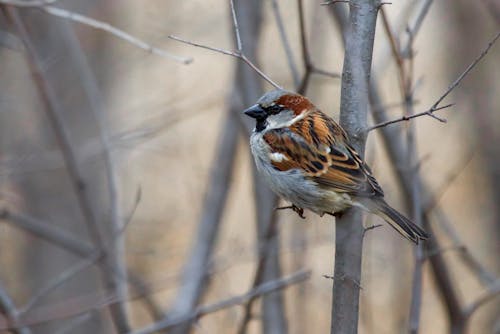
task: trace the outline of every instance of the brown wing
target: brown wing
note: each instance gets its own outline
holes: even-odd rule
[[[272,159],[272,163],[277,170],[284,171],[296,168],[302,169],[320,186],[331,188],[338,192],[343,192],[359,196],[371,196],[378,195],[383,196],[383,192],[376,180],[371,174],[369,167],[364,163],[357,153],[349,144],[345,132],[330,118],[319,111],[314,111],[303,119],[296,122],[288,128],[277,129],[269,131],[263,137],[275,153],[281,154],[278,158]],[[304,135],[299,137],[298,132]]]

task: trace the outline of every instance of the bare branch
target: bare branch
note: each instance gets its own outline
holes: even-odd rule
[[[300,85],[296,89],[299,94],[305,94],[310,81],[311,75],[315,73],[326,76],[332,78],[341,78],[340,74],[327,71],[320,69],[314,65],[313,61],[312,61],[307,41],[306,31],[305,27],[304,8],[303,0],[297,0],[299,19],[299,25],[301,45],[302,56],[304,64],[305,72],[302,78]]]
[[[94,315],[97,312],[88,312],[76,317],[73,319],[66,325],[60,329],[56,332],[53,334],[62,334],[73,333],[75,332],[75,328],[92,319]]]
[[[370,127],[367,130],[368,132],[376,129],[384,127],[391,124],[398,123],[404,121],[408,121],[414,118],[415,118],[423,116],[430,116],[440,121],[441,122],[446,123],[445,119],[440,118],[433,114],[436,111],[448,108],[453,106],[455,104],[451,103],[453,104],[448,104],[444,106],[429,109],[423,112],[417,113],[409,116],[405,115],[398,118],[380,123]]]
[[[11,7],[7,6],[6,11],[24,44],[27,51],[26,56],[30,69],[41,99],[44,105],[44,110],[51,125],[61,150],[69,176],[72,185],[75,192],[80,210],[85,220],[91,238],[95,246],[102,252],[106,252],[107,248],[99,227],[99,223],[92,207],[92,205],[81,167],[79,166],[76,152],[70,138],[69,132],[62,118],[63,113],[55,91],[48,79],[39,57],[38,51],[32,41],[30,36],[18,14],[16,9]],[[128,319],[125,310],[119,303],[110,307],[110,311],[114,324],[118,330],[125,331],[129,329]],[[116,288],[117,287],[114,275],[108,275],[108,270],[101,270],[101,277],[105,285]],[[113,273],[121,269],[117,265],[112,256],[104,255],[104,260],[110,268],[114,268]]]
[[[187,322],[192,322],[198,320],[203,316],[212,313],[231,307],[242,304],[253,298],[255,298],[287,287],[291,285],[299,283],[310,278],[311,272],[309,271],[302,270],[293,274],[277,280],[267,282],[260,285],[244,294],[233,297],[211,304],[197,308],[195,311],[187,315],[179,317],[168,318],[142,329],[135,331],[129,334],[147,334],[172,327]]]
[[[0,285],[0,319],[4,318],[4,321],[9,324],[12,329],[13,334],[31,334],[31,331],[28,327],[18,326],[17,322],[18,322],[19,313],[14,304],[14,303],[3,287],[4,286]]]
[[[448,88],[436,101],[429,109],[423,112],[419,113],[409,116],[403,116],[399,118],[393,120],[380,123],[368,128],[367,131],[369,131],[389,125],[403,121],[407,121],[414,118],[426,115],[432,117],[441,122],[445,123],[446,120],[435,115],[434,116],[434,112],[443,109],[453,106],[453,104],[449,104],[438,108],[438,106],[465,77],[481,60],[488,53],[491,48],[495,43],[500,36],[500,30],[489,43],[485,49],[481,53],[459,76]]]
[[[0,4],[13,5],[23,7],[34,7],[51,15],[62,18],[88,26],[95,29],[104,31],[114,36],[148,52],[162,57],[167,58],[186,65],[191,63],[194,60],[191,58],[178,56],[150,44],[108,23],[91,18],[78,13],[49,5],[57,0],[24,1],[6,0],[0,0]]]
[[[93,255],[89,257],[84,259],[80,262],[76,264],[59,274],[54,280],[50,282],[33,295],[30,299],[20,310],[21,314],[26,314],[35,306],[46,296],[51,292],[87,268],[92,265],[98,260],[100,256],[98,253],[94,253]]]
[[[366,133],[363,129],[366,127],[369,98],[368,84],[371,70],[373,47],[378,8],[378,1],[366,0],[351,0],[349,22],[343,31],[345,37],[345,50],[341,92],[340,124],[350,136],[353,146],[360,155],[364,156]],[[335,258],[334,269],[335,277],[349,277],[354,282],[361,282],[361,271],[363,236],[362,217],[361,212],[353,208],[347,211],[340,219],[336,219],[335,230]],[[331,323],[331,333],[357,333],[358,329],[359,301],[359,288],[349,280],[341,280],[337,279],[333,281]]]
[[[401,55],[405,57],[409,54],[412,42],[411,40],[414,40],[420,29],[424,20],[427,15],[430,8],[434,0],[425,0],[416,16],[415,23],[408,25],[407,31],[409,32],[409,36],[412,36],[407,41],[406,46],[401,49]]]
[[[8,5],[11,5],[19,7],[36,7],[50,5],[60,0],[0,0],[0,3]]]
[[[465,308],[464,313],[465,318],[468,319],[472,316],[474,312],[478,310],[480,307],[489,302],[500,295],[500,280],[498,280],[490,286],[488,290],[479,297],[477,298],[475,302]]]
[[[271,248],[273,239],[277,238],[276,224],[277,226],[276,210],[274,210],[267,226],[267,229],[264,236],[258,241],[262,242],[259,245],[259,259],[257,267],[252,285],[252,288],[256,288],[263,280],[267,262],[270,256],[269,252]],[[256,298],[250,298],[244,306],[244,311],[240,326],[237,331],[238,334],[242,334],[246,333],[248,324],[251,319],[252,313],[252,306]]]
[[[256,66],[242,53],[231,51],[226,50],[201,44],[183,39],[172,35],[167,36],[172,39],[183,43],[213,51],[241,59],[243,61],[255,71],[264,79],[273,86],[278,89],[284,89],[276,83],[271,79]]]
[[[170,316],[184,316],[191,313],[198,303],[207,284],[208,267],[211,260],[212,254],[220,228],[221,219],[229,191],[231,175],[233,170],[237,146],[238,126],[238,121],[234,104],[228,112],[218,140],[217,151],[214,158],[207,192],[203,201],[200,220],[191,250],[182,270],[182,282],[173,305],[169,311]]]
[[[435,109],[442,101],[465,77],[486,55],[497,40],[500,36],[500,31],[498,31],[492,40],[491,39],[487,46],[481,53],[459,76],[448,88],[446,92],[436,101],[430,109],[431,110]]]
[[[5,209],[0,210],[0,218],[16,227],[20,228],[28,232],[70,252],[78,256],[88,258],[93,256],[96,252],[94,248],[89,244],[66,233],[59,229],[55,228],[53,224],[43,222],[25,214],[11,212]],[[143,301],[146,307],[155,319],[161,318],[162,314],[161,308],[156,304],[152,298],[149,298],[149,288],[143,283],[141,279],[129,271],[127,275],[128,280],[135,290],[137,295],[144,297]],[[114,268],[108,267],[106,263],[97,262],[115,275],[119,275],[119,273],[114,272]]]
[[[331,0],[327,1],[319,4],[323,6],[327,5],[331,5],[339,3],[349,3],[349,0]]]
[[[233,26],[236,40],[237,50],[240,52],[238,53],[243,53],[243,48],[240,35],[237,17],[236,14],[234,4],[234,0],[230,0],[231,11],[233,23]]]
[[[294,59],[293,55],[285,29],[277,0],[271,0],[273,11],[282,43],[284,48],[287,59],[291,72],[295,88],[298,87],[300,83],[299,73],[296,65]]]

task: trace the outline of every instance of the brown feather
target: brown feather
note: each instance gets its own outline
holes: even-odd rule
[[[282,171],[299,168],[305,171],[307,175],[321,186],[329,187],[338,192],[343,192],[359,196],[383,195],[382,189],[372,175],[368,167],[350,145],[346,134],[340,126],[327,116],[317,109],[305,98],[298,96],[284,95],[277,102],[299,114],[306,112],[305,116],[286,128],[271,130],[263,136],[273,152],[280,153],[285,156],[284,160],[271,162],[276,169]]]

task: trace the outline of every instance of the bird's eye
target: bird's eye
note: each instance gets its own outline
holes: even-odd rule
[[[281,105],[276,104],[272,104],[266,108],[265,109],[267,113],[273,115],[271,114],[276,114],[280,112],[283,108],[283,106]]]

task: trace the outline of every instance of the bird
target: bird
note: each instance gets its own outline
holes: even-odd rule
[[[356,207],[379,216],[404,237],[416,244],[429,238],[429,234],[387,203],[384,198],[384,192],[372,173],[370,168],[353,147],[345,130],[330,117],[321,111],[307,98],[299,94],[280,89],[266,92],[254,105],[243,111],[245,115],[255,119],[256,125],[250,137],[250,147],[259,174],[275,193],[292,204],[291,208],[303,218],[304,208],[321,216],[327,214],[339,217],[349,208]]]

